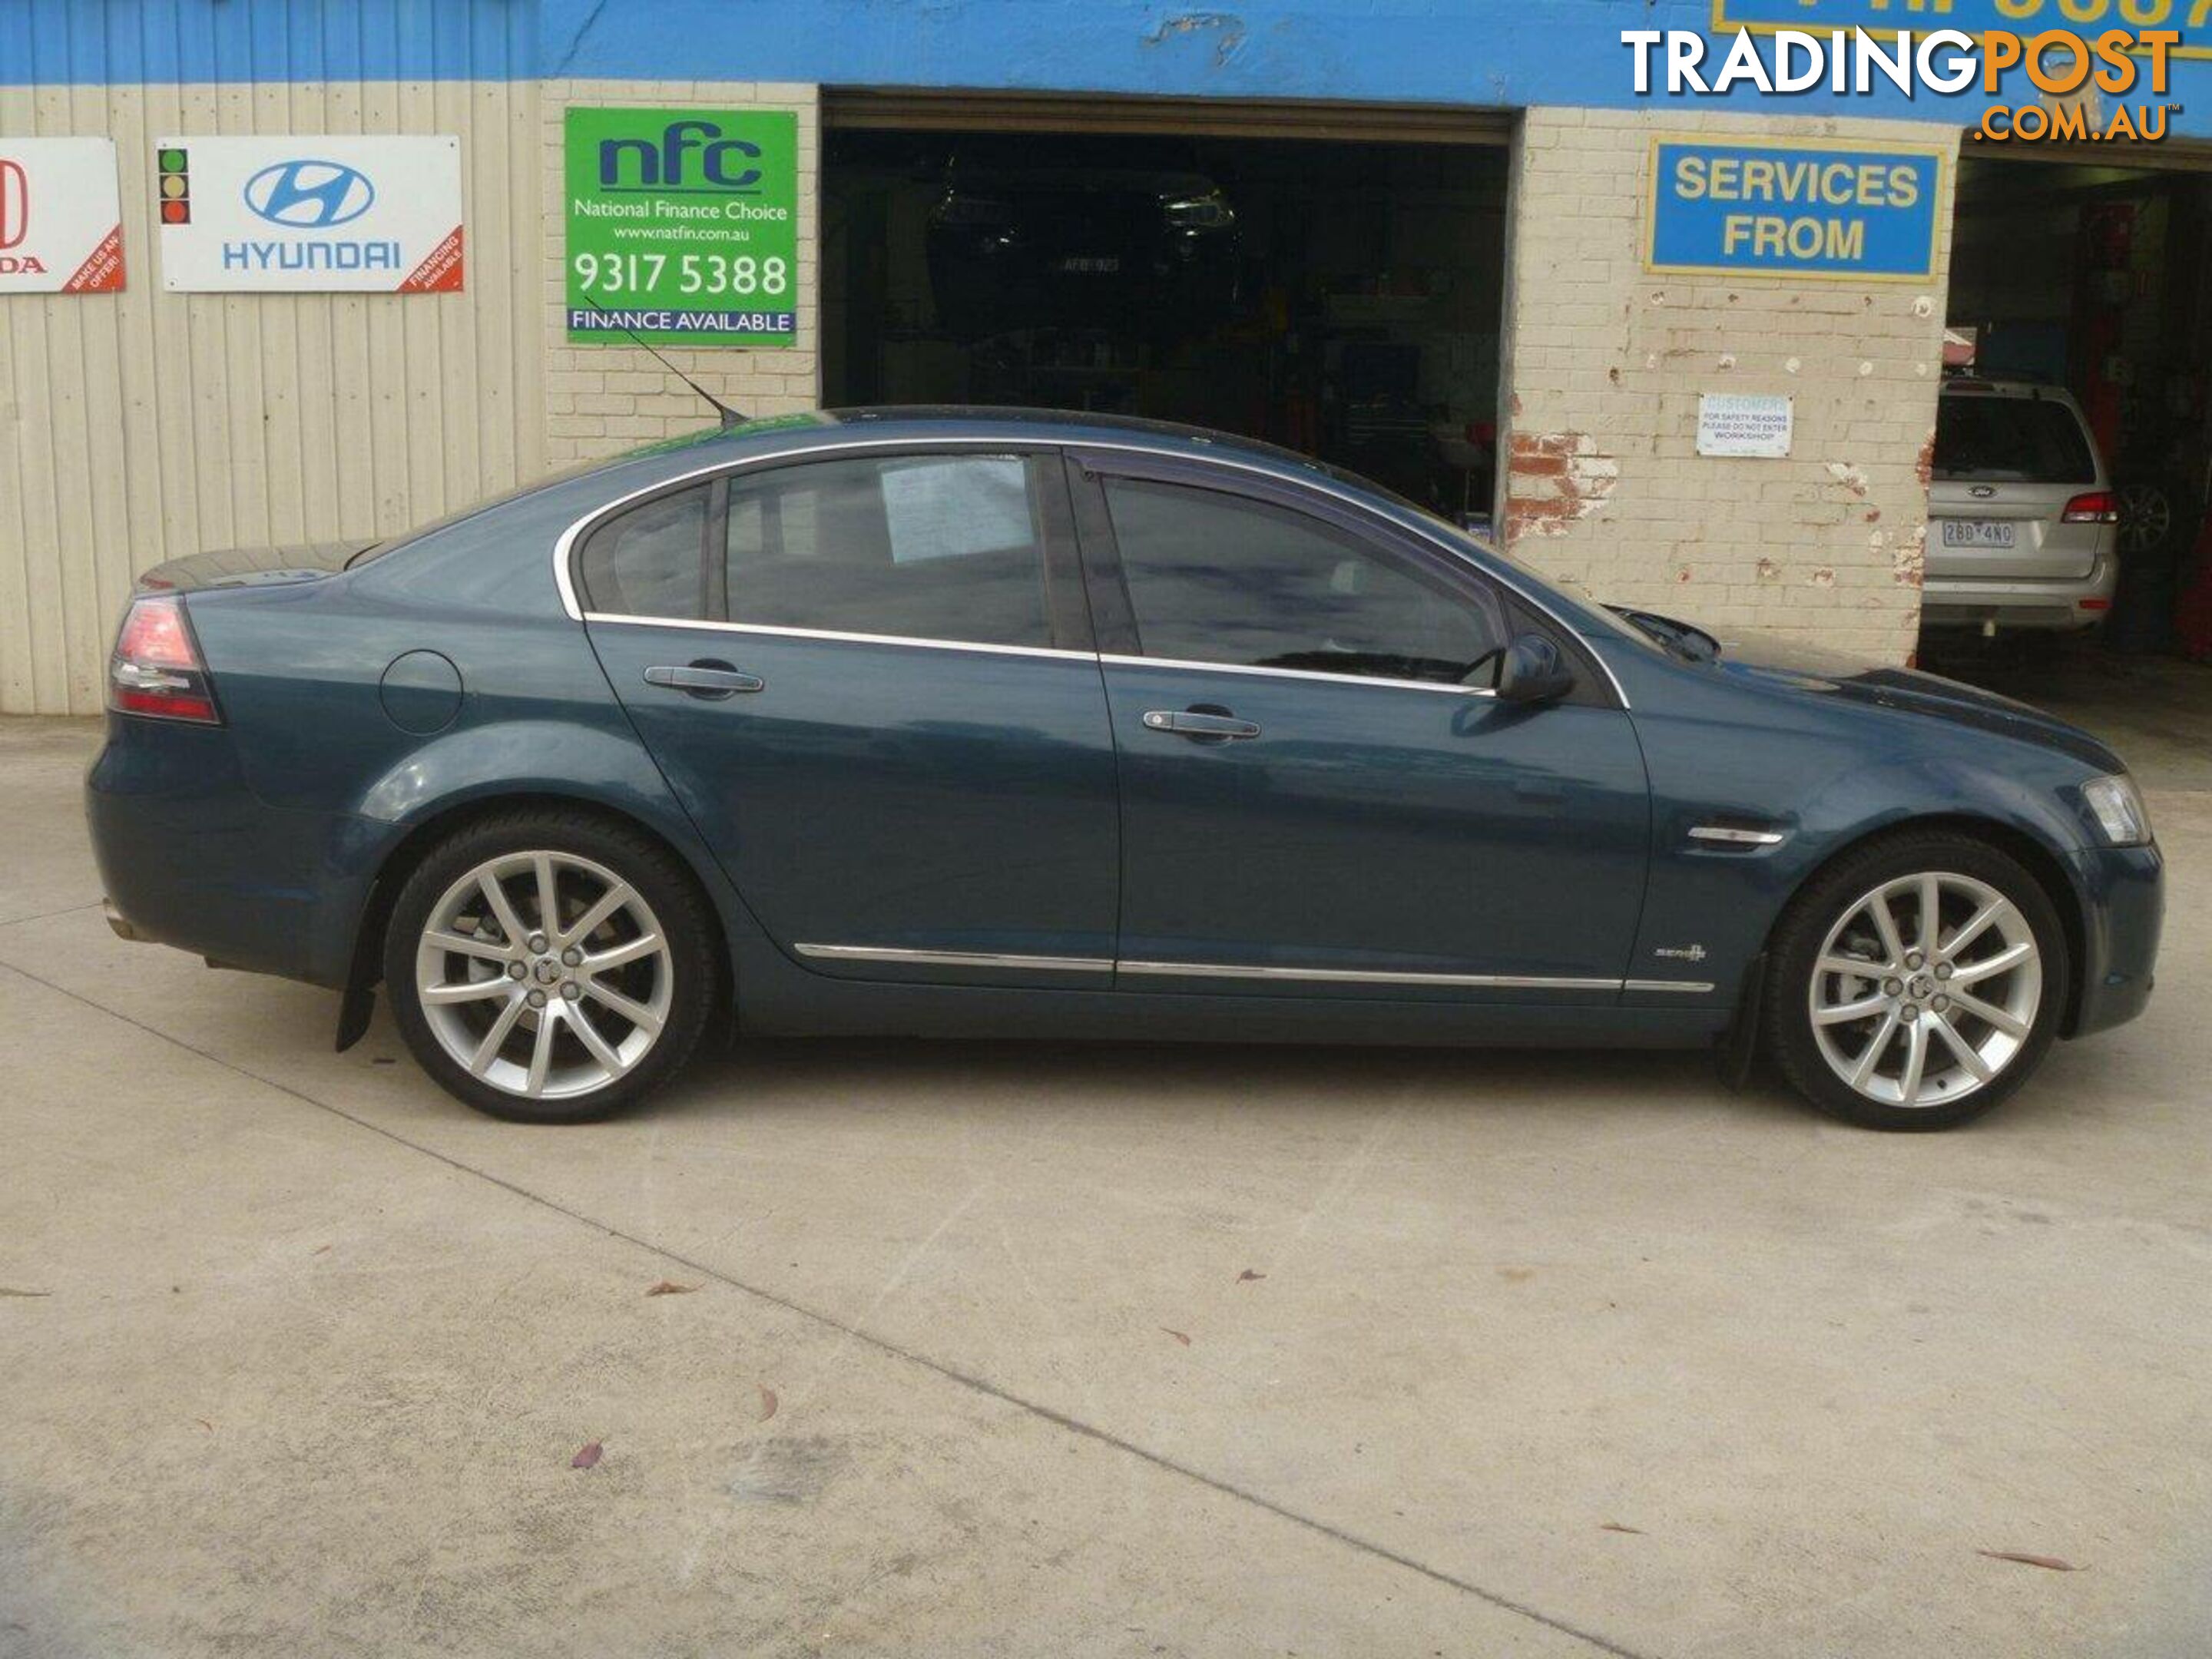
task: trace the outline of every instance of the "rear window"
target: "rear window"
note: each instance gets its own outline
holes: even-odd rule
[[[1941,398],[1932,473],[1937,480],[2087,484],[2095,482],[2095,461],[2080,421],[2068,406],[2051,400],[2018,397],[1951,394]]]

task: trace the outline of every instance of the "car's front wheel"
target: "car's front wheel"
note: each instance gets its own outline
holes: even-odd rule
[[[2055,1036],[2069,975],[2063,928],[2044,888],[2016,860],[1985,842],[1948,830],[1907,831],[1856,849],[1815,878],[1793,904],[1774,939],[1765,1000],[1770,1045],[1787,1080],[1822,1109],[1864,1126],[1897,1131],[1952,1127],[1990,1109],[2027,1080]]]
[[[629,1108],[676,1073],[695,1049],[715,998],[714,933],[704,900],[687,872],[659,845],[625,827],[547,812],[523,811],[477,821],[437,845],[410,875],[396,902],[386,941],[385,980],[400,1030],[424,1070],[459,1099],[495,1116],[538,1123],[586,1122]]]

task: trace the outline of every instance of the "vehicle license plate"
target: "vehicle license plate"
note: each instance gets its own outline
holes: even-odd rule
[[[1946,547],[2009,548],[2015,544],[2015,525],[2007,521],[1947,520],[1942,522],[1942,544]]]

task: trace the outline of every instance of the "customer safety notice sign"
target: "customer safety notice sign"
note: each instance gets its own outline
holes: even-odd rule
[[[630,334],[659,344],[791,347],[797,337],[797,119],[793,112],[572,107],[565,114],[566,327],[571,343],[627,343]]]
[[[164,288],[170,291],[241,291],[441,293],[459,291],[464,286],[464,234],[459,138],[452,136],[260,135],[178,137],[161,140],[152,159]]]
[[[115,146],[111,139],[97,137],[0,138],[0,293],[90,293],[121,290],[125,276]]]
[[[1654,271],[1897,281],[1926,280],[1934,271],[1944,157],[1941,150],[1779,143],[1735,143],[1662,137],[1653,140],[1645,230],[1648,268]]]

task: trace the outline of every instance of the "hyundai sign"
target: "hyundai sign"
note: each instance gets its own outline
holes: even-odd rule
[[[164,139],[155,152],[153,176],[165,288],[170,291],[454,292],[463,288],[464,253],[459,138],[451,137],[299,135],[240,137],[183,137]]]
[[[108,293],[125,286],[115,150],[112,140],[99,137],[0,138],[0,293]]]
[[[1869,281],[1927,281],[1934,271],[1945,157],[1939,150],[1844,143],[1815,145],[1773,141],[1734,143],[1660,137],[1653,142],[1645,226],[1648,269],[1659,273],[1754,275]]]

